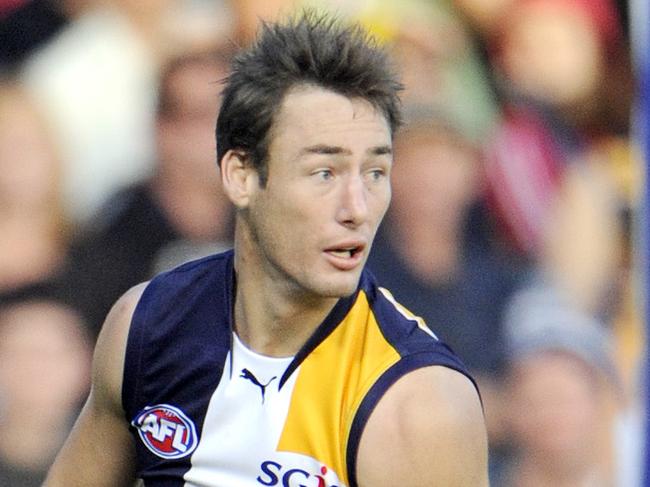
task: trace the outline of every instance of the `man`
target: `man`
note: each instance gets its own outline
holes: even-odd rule
[[[236,208],[235,251],[192,262],[131,290],[112,308],[100,337],[95,357],[93,390],[73,432],[51,472],[46,486],[128,486],[136,476],[150,486],[395,486],[487,486],[486,438],[479,398],[461,363],[419,320],[402,307],[363,270],[373,237],[389,203],[393,132],[399,122],[397,84],[381,51],[370,43],[363,32],[308,13],[287,25],[266,25],[256,46],[236,58],[224,94],[217,125],[217,146],[224,189]]]

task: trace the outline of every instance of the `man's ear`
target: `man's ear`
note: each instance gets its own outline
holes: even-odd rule
[[[258,175],[257,171],[248,160],[249,156],[245,151],[230,149],[223,157],[221,161],[221,175],[223,188],[228,197],[237,208],[245,208],[248,204],[253,191],[258,187]]]

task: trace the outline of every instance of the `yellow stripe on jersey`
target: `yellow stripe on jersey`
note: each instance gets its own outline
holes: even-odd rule
[[[399,354],[384,337],[376,321],[364,292],[360,292],[355,303],[345,318],[334,330],[305,360],[300,366],[284,428],[278,446],[278,450],[304,454],[316,459],[335,471],[339,478],[349,485],[346,461],[346,451],[352,422],[361,402],[371,387],[380,376],[400,359]]]

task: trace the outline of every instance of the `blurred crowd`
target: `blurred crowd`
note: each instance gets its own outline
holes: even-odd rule
[[[363,23],[392,53],[403,76],[405,125],[396,136],[392,204],[367,264],[397,299],[422,318],[458,353],[479,380],[489,432],[491,480],[494,487],[640,487],[640,362],[644,341],[635,237],[642,169],[630,122],[635,93],[628,6],[625,0],[71,0],[0,0],[0,245],[0,486],[38,486],[88,392],[92,346],[112,302],[131,286],[181,262],[230,247],[232,236],[232,210],[220,188],[213,135],[220,88],[233,52],[253,39],[259,19],[273,19],[304,7],[327,10]]]

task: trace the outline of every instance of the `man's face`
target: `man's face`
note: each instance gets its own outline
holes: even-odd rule
[[[389,178],[392,162],[391,132],[385,117],[364,100],[349,98],[321,88],[303,86],[290,91],[285,97],[271,130],[268,157],[268,181],[264,188],[256,186],[249,204],[246,220],[253,237],[254,250],[259,253],[265,273],[294,293],[322,297],[339,297],[354,293],[378,226],[387,209],[391,194]]]

